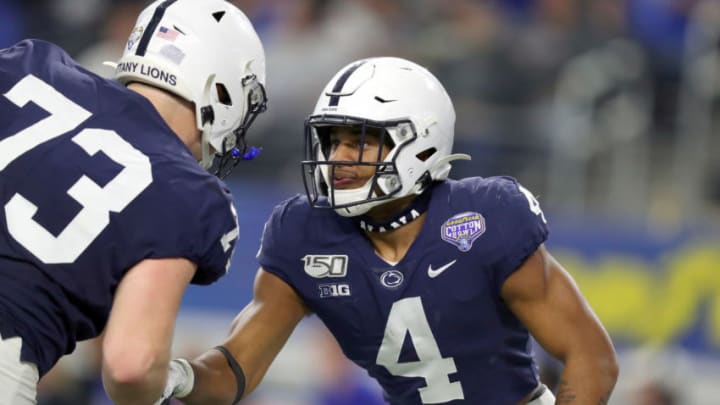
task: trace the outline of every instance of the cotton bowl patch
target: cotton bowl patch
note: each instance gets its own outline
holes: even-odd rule
[[[447,242],[456,246],[460,251],[465,252],[469,251],[472,247],[473,242],[483,234],[486,229],[484,217],[480,214],[475,212],[465,212],[455,215],[447,220],[441,227],[441,238]]]

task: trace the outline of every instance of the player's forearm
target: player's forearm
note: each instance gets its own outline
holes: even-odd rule
[[[556,390],[556,405],[607,405],[618,376],[618,367],[614,355],[596,358],[571,358],[567,361]]]

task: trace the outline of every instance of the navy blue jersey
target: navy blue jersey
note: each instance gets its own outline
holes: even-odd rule
[[[443,404],[514,404],[535,388],[539,381],[531,350],[529,333],[503,302],[499,294],[503,283],[547,237],[547,226],[536,200],[511,177],[446,180],[433,186],[425,224],[403,259],[394,265],[381,259],[352,219],[339,216],[331,210],[310,209],[305,196],[297,196],[276,207],[266,226],[258,258],[262,267],[291,285],[334,335],[347,356],[378,380],[392,405]]]
[[[237,235],[237,224],[230,194],[221,182],[200,167],[187,148],[165,123],[147,99],[112,81],[101,78],[79,67],[58,47],[42,41],[24,41],[0,52],[0,136],[0,333],[4,337],[19,336],[23,337],[22,359],[36,364],[42,376],[62,355],[73,351],[76,341],[96,337],[105,327],[116,288],[125,273],[142,259],[184,257],[197,264],[198,268],[192,283],[209,284],[225,274]]]

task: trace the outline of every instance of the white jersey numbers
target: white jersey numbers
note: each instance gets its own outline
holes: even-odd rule
[[[230,209],[234,219],[235,227],[231,230],[222,236],[220,242],[224,253],[226,253],[235,246],[232,242],[236,242],[239,237],[239,227],[237,214],[235,206],[232,204],[230,204]],[[234,250],[233,250],[228,257],[225,268],[226,273],[230,270],[231,260]]]
[[[101,187],[86,176],[80,177],[66,192],[83,207],[57,237],[33,219],[38,207],[17,192],[4,207],[4,211],[10,235],[43,262],[49,264],[74,262],[100,234],[109,223],[109,212],[120,212],[152,182],[152,174],[150,162],[147,156],[120,137],[116,132],[102,129],[84,129],[71,139],[90,156],[101,151],[124,168],[109,183]],[[0,141],[0,172],[13,161],[28,151],[77,127],[90,117],[91,113],[81,107],[35,76],[27,75],[4,96],[21,108],[30,100],[51,114],[46,118]]]
[[[27,75],[10,90],[4,96],[19,107],[23,107],[31,101],[50,113],[48,117],[1,141],[0,142],[0,171],[4,170],[7,165],[23,154],[40,144],[57,137],[75,128],[89,118],[92,114],[70,100],[53,88],[35,76]]]
[[[453,357],[443,358],[441,354],[426,317],[420,296],[402,299],[394,303],[389,314],[383,340],[378,352],[376,363],[384,367],[392,374],[396,376],[413,377],[421,377],[425,379],[426,386],[418,390],[423,404],[445,403],[453,400],[464,399],[464,393],[460,382],[450,382],[449,375],[458,372]],[[419,360],[400,363],[399,359],[406,334],[408,334]]]
[[[528,201],[530,210],[536,215],[540,216],[544,223],[547,223],[546,219],[543,212],[540,207],[540,205],[536,198],[532,194],[531,192],[521,185],[519,183],[518,185],[519,190],[524,194]]]

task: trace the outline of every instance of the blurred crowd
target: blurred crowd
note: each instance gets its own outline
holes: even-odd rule
[[[473,154],[473,163],[456,165],[455,176],[509,174],[519,178],[540,197],[546,210],[572,215],[607,214],[643,225],[672,228],[718,221],[720,202],[720,165],[712,154],[720,142],[714,121],[720,71],[717,59],[720,5],[711,0],[233,0],[254,22],[266,47],[270,108],[251,135],[266,150],[255,166],[259,173],[295,187],[299,184],[298,160],[302,159],[303,120],[312,110],[320,90],[336,70],[356,58],[390,54],[418,61],[437,74],[454,99],[458,117],[455,149]],[[117,60],[144,0],[0,0],[0,46],[28,36],[51,40],[63,46],[84,65],[102,75],[111,76],[113,71],[101,62]]]
[[[335,71],[356,58],[383,55],[401,56],[418,62],[437,74],[454,100],[457,113],[455,151],[472,154],[473,162],[454,165],[453,177],[512,175],[539,196],[545,210],[567,216],[596,216],[672,232],[689,227],[720,228],[720,141],[717,106],[720,94],[720,1],[712,0],[233,0],[253,21],[263,41],[267,58],[268,112],[258,118],[249,140],[265,149],[253,166],[253,174],[299,192],[304,118],[313,110],[318,94]],[[114,72],[102,62],[118,60],[137,15],[147,2],[140,0],[0,0],[0,48],[29,36],[58,43],[87,68],[109,78]],[[44,382],[40,405],[105,404],[95,371],[54,373]],[[632,403],[643,405],[674,404],[672,390],[649,380],[633,396]],[[357,392],[329,393],[325,402],[313,398],[309,403],[330,405],[354,403],[341,395],[358,395],[359,403],[370,404],[360,377]],[[328,375],[353,377],[357,371],[347,372],[333,371]],[[97,361],[87,349],[87,365]]]

